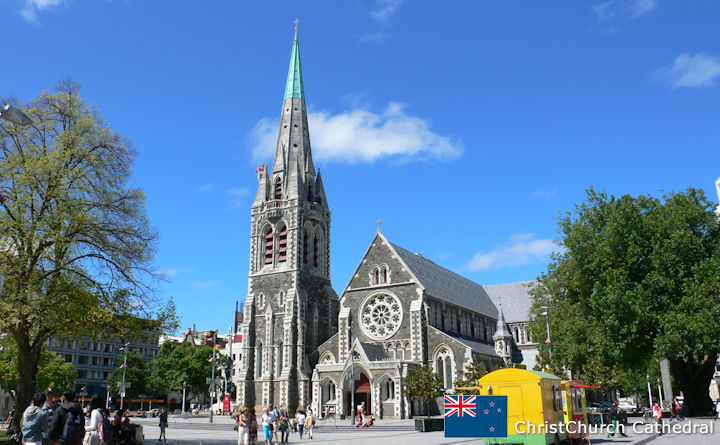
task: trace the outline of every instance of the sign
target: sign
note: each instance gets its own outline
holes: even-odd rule
[[[223,409],[224,411],[229,412],[231,408],[230,405],[231,402],[230,395],[225,395],[223,401]]]
[[[125,382],[124,387],[126,388],[130,388],[131,386],[131,382]],[[117,386],[120,388],[122,388],[123,387],[123,383],[121,382],[117,382]]]
[[[335,414],[336,412],[336,405],[334,404],[326,404],[323,406],[323,410],[324,416],[327,416],[329,414]]]
[[[501,395],[488,396],[472,395],[445,395],[444,402],[445,437],[508,437],[508,401],[507,396]]]

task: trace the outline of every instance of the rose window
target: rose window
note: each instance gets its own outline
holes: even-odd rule
[[[366,334],[374,339],[384,339],[388,338],[398,331],[402,320],[402,308],[400,302],[396,297],[385,294],[379,294],[368,298],[361,310],[360,315],[361,324]]]

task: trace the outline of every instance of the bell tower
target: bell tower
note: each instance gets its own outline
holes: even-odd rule
[[[257,170],[258,189],[251,211],[250,265],[248,291],[244,309],[243,344],[237,398],[243,406],[258,408],[270,404],[286,407],[290,412],[309,404],[312,369],[317,361],[312,352],[336,331],[339,300],[330,282],[330,213],[320,172],[315,170],[312,158],[297,30],[296,25],[272,172],[265,166]]]

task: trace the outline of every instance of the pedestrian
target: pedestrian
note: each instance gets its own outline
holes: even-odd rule
[[[281,442],[287,444],[289,437],[289,420],[285,411],[281,409],[280,414],[278,425],[279,425]]]
[[[238,445],[249,445],[249,421],[250,423],[249,415],[250,413],[247,407],[240,411],[242,412],[237,416],[238,426]]]
[[[313,440],[313,430],[315,422],[315,418],[310,409],[306,415],[305,426],[305,430],[309,439]]]
[[[298,410],[295,418],[298,429],[299,434],[299,438],[302,440],[304,430],[305,426],[306,416],[303,410]]]
[[[658,437],[662,436],[663,434],[662,409],[659,404],[659,402],[655,402],[652,409],[653,409],[653,415],[655,418],[657,422],[658,430],[659,430]]]
[[[615,435],[616,430],[617,432],[618,416],[618,404],[616,401],[611,407],[608,413],[608,419],[610,423],[608,430],[607,437],[609,438]]]
[[[269,414],[271,418],[271,422],[273,433],[274,438],[274,442],[277,443],[278,441],[278,420],[279,414],[278,410],[274,408],[272,404],[270,404],[269,407]]]
[[[163,407],[158,415],[159,419],[160,435],[158,441],[162,441],[167,442],[166,435],[166,430],[168,426],[168,412],[166,407]]]
[[[103,419],[102,408],[103,404],[101,399],[96,394],[91,397],[89,421],[85,424],[85,433],[83,441],[83,445],[99,445],[100,441],[99,434],[99,428]]]
[[[56,400],[55,391],[53,388],[49,387],[44,392],[45,398],[45,402],[42,407],[42,410],[48,414],[48,420],[51,421],[55,411],[59,406]]]
[[[720,399],[719,397],[717,403],[716,407],[716,411],[717,415],[715,419],[716,422],[719,418],[720,420]]]
[[[250,408],[249,425],[249,440],[251,445],[255,445],[257,440],[258,432],[258,426],[256,412],[254,408]]]
[[[677,397],[673,397],[671,404],[672,416],[673,420],[678,420],[676,421],[685,420],[681,413],[682,411],[682,407],[677,399]]]
[[[265,407],[261,419],[263,430],[263,434],[265,445],[271,445],[272,440],[273,436],[273,427],[272,418],[269,412],[269,408]]]
[[[48,413],[42,409],[45,403],[45,394],[39,392],[34,395],[30,405],[24,412],[21,422],[21,427],[23,444],[36,445],[42,445],[43,435],[47,434],[49,428]]]
[[[75,401],[75,393],[72,391],[66,391],[62,397],[62,401],[54,414],[49,427],[49,438],[61,445],[81,445],[85,434],[85,417],[81,405]]]

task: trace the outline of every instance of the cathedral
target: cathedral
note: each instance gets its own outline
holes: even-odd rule
[[[291,411],[310,406],[318,414],[331,412],[343,417],[351,412],[352,399],[357,405],[364,401],[369,411],[379,418],[408,418],[422,407],[412,405],[402,391],[403,382],[421,365],[428,365],[441,376],[445,387],[451,390],[467,364],[474,362],[491,371],[517,362],[532,368],[537,347],[527,333],[528,284],[520,283],[484,287],[387,240],[379,225],[376,233],[340,298],[330,282],[330,212],[320,172],[314,169],[310,141],[298,38],[295,32],[274,160],[271,172],[265,166],[257,170],[259,188],[251,208],[250,272],[243,318],[243,346],[237,382],[237,404],[258,408],[272,404]],[[514,324],[507,325],[502,306],[511,307]]]

